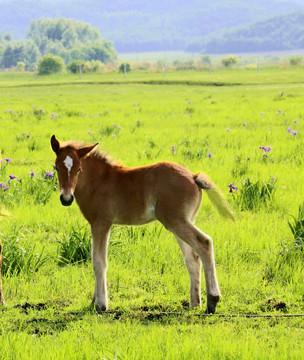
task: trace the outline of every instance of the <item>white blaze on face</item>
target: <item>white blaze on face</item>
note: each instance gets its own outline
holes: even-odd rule
[[[68,175],[70,178],[70,172],[73,165],[73,159],[69,156],[67,156],[65,160],[63,162],[68,171]]]

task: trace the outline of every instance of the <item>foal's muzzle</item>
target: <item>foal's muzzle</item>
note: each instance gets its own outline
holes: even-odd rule
[[[62,194],[61,193],[60,198],[61,204],[64,206],[70,206],[72,203],[74,199],[74,197],[75,196],[71,195],[68,197],[67,197]]]

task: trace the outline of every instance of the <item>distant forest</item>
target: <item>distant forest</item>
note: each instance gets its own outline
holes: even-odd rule
[[[304,2],[299,0],[252,0],[248,3],[241,0],[165,0],[155,0],[148,2],[144,0],[105,0],[101,1],[93,0],[68,0],[64,1],[56,0],[8,0],[0,2],[0,9],[1,17],[0,30],[2,37],[9,31],[14,39],[26,40],[26,31],[33,20],[37,21],[41,18],[69,18],[88,23],[93,27],[99,29],[102,38],[112,41],[118,52],[132,52],[178,50],[198,51],[212,53],[268,50],[272,49],[279,50],[303,47],[301,40],[302,35],[301,31],[302,21],[299,14],[304,13]],[[235,25],[240,28],[234,30]]]

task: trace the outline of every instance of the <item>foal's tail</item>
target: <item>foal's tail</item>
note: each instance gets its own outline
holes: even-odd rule
[[[205,190],[208,197],[212,203],[217,209],[222,216],[231,220],[235,222],[235,218],[234,214],[227,201],[225,197],[218,187],[213,183],[210,180],[205,174],[200,173],[193,176],[196,183],[201,189]]]

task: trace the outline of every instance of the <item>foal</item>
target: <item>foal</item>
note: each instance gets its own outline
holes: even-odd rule
[[[77,142],[68,142],[61,145],[53,134],[51,141],[51,146],[56,155],[56,166],[59,182],[61,203],[65,206],[71,205],[75,196],[76,201],[82,213],[91,226],[92,238],[92,257],[95,276],[95,289],[93,299],[97,313],[108,309],[108,301],[106,279],[108,242],[110,230],[113,224],[129,225],[141,225],[158,219],[164,226],[174,234],[182,251],[189,274],[191,283],[190,296],[190,307],[201,306],[201,260],[204,268],[207,292],[207,313],[214,313],[220,297],[220,291],[216,274],[212,239],[196,227],[193,223],[201,202],[202,194],[201,189],[206,190],[207,195],[223,216],[234,220],[234,216],[223,196],[214,184],[203,174],[194,174],[178,164],[170,162],[161,162],[151,165],[134,168],[129,168],[115,163],[98,151],[93,149],[99,144],[85,146]]]

